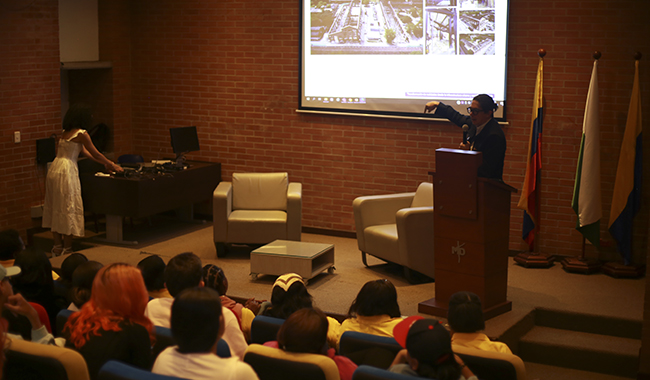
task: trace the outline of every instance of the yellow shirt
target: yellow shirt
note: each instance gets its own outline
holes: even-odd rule
[[[347,319],[342,322],[339,330],[338,339],[339,341],[341,335],[346,331],[355,331],[363,333],[382,336],[393,337],[393,330],[396,325],[403,320],[401,317],[393,318],[387,315],[379,315],[377,316],[359,316]]]
[[[452,351],[455,346],[459,346],[473,348],[485,351],[491,351],[512,354],[511,350],[505,343],[492,341],[484,333],[461,333],[455,332],[452,336],[451,340],[452,344]]]

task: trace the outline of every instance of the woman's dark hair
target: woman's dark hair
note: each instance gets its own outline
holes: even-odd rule
[[[71,106],[66,113],[63,120],[63,130],[68,131],[74,129],[89,129],[92,125],[92,112],[91,107],[87,105],[82,103],[78,103]]]
[[[15,259],[15,255],[17,254],[25,248],[22,240],[20,236],[18,231],[14,229],[8,229],[0,232],[0,260],[11,260]]]
[[[461,367],[456,361],[453,355],[450,355],[446,360],[436,365],[426,362],[418,361],[418,370],[416,371],[420,377],[430,378],[440,380],[458,380],[461,375]]]
[[[88,261],[83,263],[76,268],[72,276],[72,287],[69,294],[70,302],[74,303],[76,307],[80,309],[91,297],[92,293],[92,287],[94,279],[99,271],[103,266],[103,264],[96,261]]]
[[[203,279],[205,286],[213,289],[217,291],[221,295],[225,295],[228,289],[226,276],[221,268],[213,264],[206,264],[202,270],[203,275]]]
[[[348,317],[364,316],[388,315],[393,318],[401,317],[401,314],[397,300],[397,294],[395,286],[388,279],[380,279],[365,283],[357,295],[350,307],[348,313]]]
[[[205,287],[196,287],[183,290],[174,300],[171,309],[171,329],[173,337],[178,346],[178,351],[184,354],[193,353],[204,353],[209,352],[217,341],[221,324],[220,319],[222,315],[222,307],[219,295],[215,290]]]
[[[288,318],[294,312],[303,308],[312,308],[312,297],[303,283],[298,280],[291,285],[287,291],[278,286],[273,287],[270,306],[264,310],[263,315],[284,319]]]
[[[448,322],[451,328],[454,332],[467,333],[474,333],[485,329],[484,317],[480,298],[475,294],[470,292],[462,291],[453,294],[449,299],[448,308]]]
[[[278,332],[277,338],[279,347],[286,351],[292,352],[322,354],[327,344],[328,321],[326,315],[318,309],[312,308],[303,308],[290,315],[285,321]]]
[[[486,94],[479,94],[472,99],[475,100],[480,104],[481,108],[484,112],[496,111],[498,109],[498,105],[494,102],[493,98]]]
[[[86,256],[80,253],[73,253],[66,257],[61,264],[60,273],[60,277],[58,281],[64,284],[69,286],[72,282],[73,274],[77,267],[86,262],[89,262]]]
[[[166,265],[161,257],[157,255],[152,255],[143,259],[137,264],[137,268],[141,271],[146,287],[148,291],[157,291],[165,287],[164,273]]]

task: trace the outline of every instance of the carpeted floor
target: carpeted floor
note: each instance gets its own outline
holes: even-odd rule
[[[583,275],[566,273],[559,263],[548,269],[528,269],[518,266],[511,260],[509,265],[508,298],[512,303],[512,311],[488,320],[486,324],[486,333],[492,338],[498,338],[535,308],[540,307],[583,313],[642,320],[645,279],[615,279],[603,274]],[[229,295],[268,300],[274,276],[260,276],[256,281],[250,280],[249,247],[235,247],[227,257],[217,259],[212,238],[212,223],[198,224],[186,224],[156,220],[150,225],[143,223],[125,231],[125,240],[137,240],[140,244],[127,246],[115,246],[103,244],[92,238],[85,238],[84,242],[96,246],[80,251],[90,259],[106,263],[120,261],[135,265],[148,254],[158,254],[166,260],[179,253],[190,251],[200,256],[204,264],[213,263],[222,267],[229,281]],[[387,278],[396,285],[402,315],[417,315],[417,303],[432,298],[435,294],[435,283],[410,284],[403,278],[401,269],[369,256],[368,267],[363,266],[355,239],[309,234],[302,234],[302,241],[335,244],[335,274],[323,273],[310,280],[308,286],[317,306],[325,311],[344,314],[360,288],[365,282],[379,278]],[[614,380],[618,377],[541,365],[532,363],[527,366],[529,379],[583,379]],[[65,257],[52,258],[53,267],[58,267]],[[92,231],[87,231],[87,236],[93,236]]]

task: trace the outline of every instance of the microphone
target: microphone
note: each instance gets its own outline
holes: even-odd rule
[[[470,127],[466,124],[465,124],[462,126],[463,136],[462,144],[467,144],[467,135],[469,128]]]

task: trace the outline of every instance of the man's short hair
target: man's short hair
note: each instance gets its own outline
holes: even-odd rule
[[[168,263],[165,269],[164,274],[165,285],[172,297],[176,297],[180,292],[186,289],[198,286],[202,279],[202,266],[200,258],[191,252],[186,252],[174,256]]]
[[[475,294],[470,292],[462,291],[454,294],[450,297],[448,313],[447,317],[449,325],[454,332],[465,333],[474,333],[485,329],[484,317],[480,298]]]
[[[183,290],[174,300],[171,309],[171,329],[173,337],[178,346],[178,351],[183,354],[196,353],[205,353],[210,351],[220,336],[220,319],[222,315],[222,307],[219,294],[215,290],[205,287],[196,287]]]

